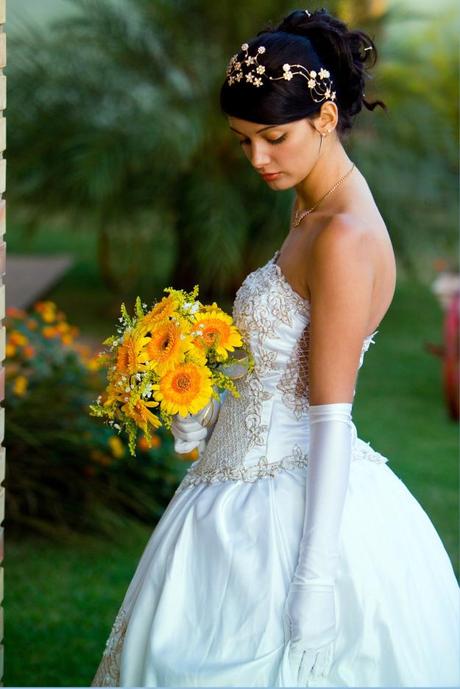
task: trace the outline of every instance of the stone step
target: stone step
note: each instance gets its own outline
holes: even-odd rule
[[[49,256],[25,255],[15,255],[7,252],[6,261],[6,304],[7,308],[12,306],[25,309],[32,305],[36,301],[45,297],[47,293],[63,276],[67,272],[74,262],[72,256],[66,254]]]

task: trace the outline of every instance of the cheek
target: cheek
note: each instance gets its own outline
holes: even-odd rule
[[[303,168],[310,158],[310,154],[305,147],[296,142],[293,142],[286,145],[280,153],[282,158],[290,169],[296,170],[300,168]]]

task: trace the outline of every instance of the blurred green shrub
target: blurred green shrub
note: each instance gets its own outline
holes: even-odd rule
[[[144,440],[140,441],[136,459],[130,457],[126,446],[111,428],[88,416],[88,405],[103,386],[102,374],[97,357],[92,357],[88,349],[74,340],[79,331],[67,323],[65,316],[53,302],[37,302],[30,313],[10,308],[7,314],[7,349],[6,382],[7,407],[6,444],[8,454],[6,504],[6,521],[10,533],[35,532],[58,538],[71,531],[110,534],[125,515],[150,524],[159,519],[185,471],[187,463],[175,454],[170,434],[159,428],[149,448]]]

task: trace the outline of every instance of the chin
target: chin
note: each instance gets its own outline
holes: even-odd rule
[[[296,186],[295,185],[290,178],[288,179],[283,178],[283,179],[278,180],[274,180],[270,185],[274,190],[281,191],[287,190],[292,188]]]
[[[277,191],[284,190],[291,188],[292,184],[288,180],[284,179],[284,174],[281,179],[277,179],[270,181],[268,181],[264,180],[267,185],[268,186]]]

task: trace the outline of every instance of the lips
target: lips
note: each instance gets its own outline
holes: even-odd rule
[[[260,175],[265,179],[273,179],[279,175],[281,173],[279,172],[275,172],[271,173],[264,173]]]

